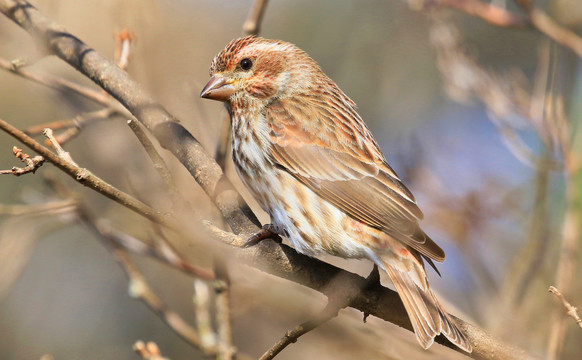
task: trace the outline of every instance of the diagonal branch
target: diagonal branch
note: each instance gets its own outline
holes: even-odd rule
[[[189,132],[126,73],[80,40],[46,17],[25,0],[0,0],[0,11],[27,31],[37,40],[44,44],[53,53],[87,76],[117,99],[151,131],[163,147],[170,151],[186,168],[214,202],[233,231],[239,234],[250,234],[258,231],[260,225],[256,217],[224,175],[221,169]],[[326,293],[326,286],[332,279],[341,278],[343,286],[342,291],[355,297],[349,306],[412,330],[412,326],[397,293],[379,285],[359,291],[367,281],[359,276],[318,260],[301,255],[289,247],[266,240],[251,248],[239,250],[240,256],[253,265],[268,272]],[[532,359],[525,351],[506,344],[489,335],[479,328],[457,319],[458,324],[468,337],[473,347],[472,357],[478,359]],[[214,232],[224,241],[240,247],[247,238],[229,233]],[[437,337],[437,342],[453,347],[444,337]]]
[[[52,163],[64,172],[82,184],[119,203],[153,221],[164,224],[170,223],[170,219],[156,210],[127,194],[119,190],[95,175],[88,170],[66,160],[39,143],[32,138],[2,119],[0,119],[0,128],[10,135],[17,139],[41,155],[48,161]]]

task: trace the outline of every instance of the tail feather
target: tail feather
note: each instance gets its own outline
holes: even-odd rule
[[[400,296],[411,321],[416,336],[421,346],[426,349],[432,345],[435,337],[441,333],[454,344],[465,351],[471,353],[472,347],[467,339],[447,313],[441,306],[433,293],[429,287],[426,280],[419,282],[413,279],[418,276],[410,274],[417,268],[406,271],[400,266],[391,265],[390,262],[384,262],[384,267],[394,284]]]

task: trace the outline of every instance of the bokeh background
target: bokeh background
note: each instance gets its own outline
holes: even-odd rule
[[[545,355],[555,312],[566,313],[547,288],[555,283],[562,239],[562,226],[567,203],[563,162],[555,138],[543,123],[557,117],[543,114],[562,105],[570,126],[567,138],[574,143],[573,153],[579,156],[580,137],[575,137],[582,114],[580,59],[535,30],[496,27],[476,18],[448,10],[415,11],[404,1],[352,0],[305,1],[270,0],[260,35],[295,43],[310,54],[353,100],[394,168],[415,195],[426,216],[422,226],[447,252],[447,261],[439,267],[443,278],[430,274],[432,284],[449,311],[530,352]],[[8,207],[0,207],[0,359],[37,359],[48,353],[56,359],[137,359],[130,346],[137,340],[154,341],[170,359],[203,359],[202,353],[186,344],[140,302],[129,298],[126,277],[102,243],[70,214],[11,215]],[[228,41],[239,36],[252,1],[172,0],[93,0],[79,1],[37,0],[33,4],[103,55],[113,58],[116,31],[126,28],[134,35],[128,72],[187,127],[213,154],[225,121],[225,109],[218,103],[199,99],[199,92],[207,80],[210,60]],[[290,328],[314,316],[325,304],[324,296],[298,285],[241,265],[230,260],[234,341],[240,352],[257,358]],[[349,309],[281,352],[278,359],[460,359],[464,356],[437,345],[423,352],[411,333],[372,317],[364,324],[359,313]],[[161,209],[169,208],[163,185],[140,145],[122,117],[93,122],[65,146],[76,162],[118,187]],[[152,239],[152,229],[144,220],[59,173],[52,165],[46,164],[34,175],[0,177],[0,205],[32,205],[59,199],[45,179],[55,177],[80,197],[96,216],[144,240]],[[75,94],[55,91],[0,70],[0,117],[21,128],[73,117],[100,108]],[[46,57],[24,31],[4,17],[0,18],[0,58],[28,58],[31,72],[50,73],[93,87],[89,81],[55,57]],[[135,257],[137,264],[166,303],[194,324],[192,278],[152,260]],[[185,170],[170,156],[165,156],[185,199],[196,205],[196,215],[219,222],[216,210]],[[574,30],[582,23],[582,5],[575,0],[539,2],[535,3]],[[569,318],[560,358],[573,359],[582,352],[581,332]],[[17,141],[0,132],[0,170],[20,165],[10,151]],[[574,259],[574,279],[566,295],[572,304],[582,306],[579,258]],[[371,263],[330,258],[325,260],[367,276]],[[247,194],[228,161],[227,173],[264,222],[268,220]],[[181,244],[187,253],[196,245]]]

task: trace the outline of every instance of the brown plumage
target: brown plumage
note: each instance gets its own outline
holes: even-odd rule
[[[214,58],[210,69],[211,79],[202,92],[201,97],[224,101],[231,117],[233,158],[238,174],[262,207],[270,216],[274,229],[289,240],[298,252],[313,256],[323,252],[346,258],[368,258],[389,274],[405,306],[420,344],[426,349],[431,345],[435,336],[441,333],[463,350],[471,352],[471,345],[439,303],[428,284],[422,260],[443,262],[445,255],[443,250],[420,229],[418,221],[424,217],[413,196],[387,163],[372,135],[357,112],[354,104],[306,53],[289,43],[255,37],[245,37],[231,42]]]

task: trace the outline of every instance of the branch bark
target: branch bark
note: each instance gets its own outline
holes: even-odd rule
[[[238,234],[251,234],[260,230],[260,223],[225,176],[220,168],[190,133],[125,72],[57,24],[43,15],[26,0],[0,0],[0,12],[22,27],[49,50],[89,78],[118,100],[143,124],[151,131],[163,147],[171,152],[186,168],[214,202],[233,231]],[[379,285],[361,291],[366,282],[364,278],[313,258],[303,256],[290,247],[267,240],[252,248],[240,250],[240,256],[257,267],[275,275],[297,282],[326,294],[329,290],[326,285],[332,280],[340,278],[347,298],[355,297],[350,306],[410,330],[412,327],[397,293]],[[460,319],[455,318],[473,346],[473,353],[469,355],[476,359],[529,359],[533,358],[524,351],[494,338],[479,328]],[[237,246],[242,245],[246,237],[215,231],[222,240]],[[459,351],[441,335],[436,341]]]

